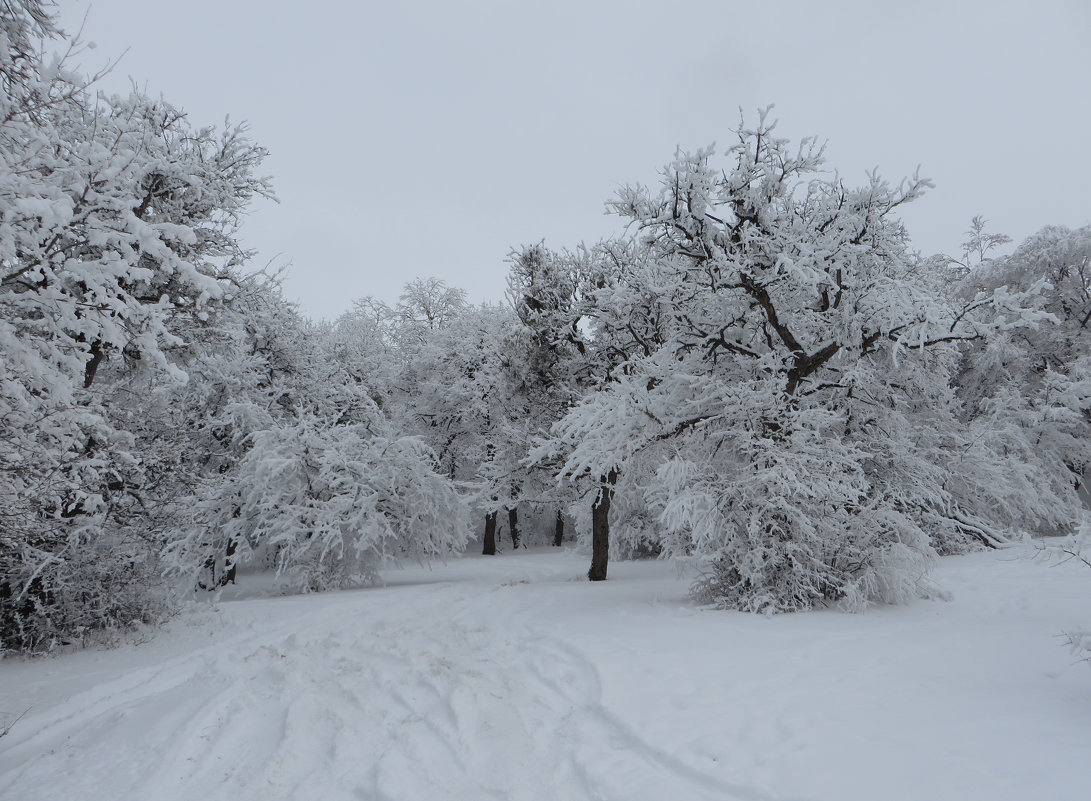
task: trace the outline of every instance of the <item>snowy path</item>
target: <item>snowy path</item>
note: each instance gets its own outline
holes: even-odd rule
[[[0,714],[32,709],[0,743],[0,798],[37,799],[377,799],[741,799],[745,801],[802,801],[806,799],[1085,799],[1091,754],[1091,669],[1073,666],[1055,634],[1081,618],[1091,625],[1091,575],[986,554],[949,561],[941,571],[956,600],[854,616],[826,613],[769,618],[695,611],[670,566],[656,563],[615,565],[615,578],[601,586],[577,580],[584,568],[581,556],[545,552],[457,560],[430,573],[419,569],[393,573],[389,587],[331,595],[233,602],[177,620],[168,631],[141,646],[28,662],[0,662]]]

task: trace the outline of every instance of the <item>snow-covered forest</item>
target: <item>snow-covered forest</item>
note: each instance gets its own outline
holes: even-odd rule
[[[1016,244],[975,218],[959,254],[921,254],[898,216],[903,206],[927,196],[927,179],[844,181],[825,160],[821,141],[782,139],[768,110],[743,116],[725,148],[675,152],[654,186],[626,185],[607,204],[618,220],[616,237],[562,248],[513,243],[503,301],[473,306],[462,289],[425,276],[409,280],[396,304],[366,296],[332,322],[305,318],[239,243],[238,230],[252,200],[275,195],[261,164],[266,153],[245,127],[208,127],[142,91],[110,96],[80,69],[81,43],[62,36],[40,0],[0,4],[0,647],[10,657],[153,637],[165,622],[214,618],[217,599],[373,587],[463,553],[482,554],[467,574],[492,589],[559,576],[578,562],[592,582],[653,569],[655,593],[676,584],[678,609],[837,614],[893,605],[942,603],[951,591],[939,575],[997,568],[1014,545],[1040,557],[1023,565],[1015,583],[1061,559],[1074,604],[1087,602],[1091,545],[1085,485],[1091,451],[1091,228],[1049,227]],[[520,717],[512,726],[564,726],[562,696],[578,706],[595,692],[575,649],[542,640],[538,663],[471,627],[448,643],[455,659],[470,638],[500,666],[507,648],[515,671],[489,686],[542,699],[539,718]],[[631,758],[691,782],[689,797],[774,797],[707,780],[635,738]],[[435,595],[422,615],[499,616],[518,629],[528,608]],[[547,797],[504,783],[521,769],[545,781],[550,771],[499,743],[498,797]],[[386,682],[394,669],[331,639],[318,643],[329,671],[352,661]],[[329,614],[362,616],[398,637],[423,622],[410,614],[358,611],[339,595]],[[595,616],[593,588],[559,580],[542,602]],[[850,616],[804,617],[775,631],[809,642]],[[586,746],[619,735],[605,712],[568,732]],[[1058,620],[1044,634],[1088,655],[1091,639]],[[464,685],[405,686],[404,693],[452,693],[456,712],[472,702]],[[772,630],[749,629],[749,645],[795,658]],[[270,681],[297,695],[289,642],[283,668],[269,663]],[[423,758],[440,746],[418,738],[397,758]],[[634,789],[603,781],[594,797],[634,797]],[[569,765],[559,774],[592,785],[587,766]],[[428,669],[442,672],[443,642],[434,641]],[[407,798],[429,786],[424,779],[385,796]],[[283,797],[341,797],[332,786]],[[223,640],[238,645],[241,622],[232,617]],[[252,755],[228,746],[225,758],[247,764]],[[649,785],[669,798],[672,785],[660,776]],[[428,780],[455,781],[434,764]],[[250,704],[212,695],[201,703]],[[537,739],[543,757],[558,743]]]

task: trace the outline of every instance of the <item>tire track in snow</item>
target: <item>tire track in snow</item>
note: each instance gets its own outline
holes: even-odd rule
[[[601,703],[601,678],[595,665],[577,650],[563,640],[538,640],[538,646],[547,657],[529,660],[531,667],[539,681],[558,695],[567,699],[580,713],[571,717],[568,727],[571,757],[592,798],[617,799],[656,799],[673,798],[751,801],[806,801],[772,795],[756,788],[727,781],[690,765],[664,748],[651,743]],[[550,669],[542,668],[548,662]]]
[[[502,613],[490,619],[488,594],[435,585],[403,607],[392,594],[348,594],[284,625],[254,622],[197,651],[102,684],[36,716],[0,758],[0,794],[30,801],[68,797],[86,799],[148,798],[158,800],[339,799],[494,799],[508,801],[573,799],[786,801],[702,772],[637,733],[602,705],[600,677],[592,661],[558,638],[543,636],[527,622]]]

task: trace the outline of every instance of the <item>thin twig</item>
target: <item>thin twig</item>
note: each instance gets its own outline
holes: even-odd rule
[[[0,738],[6,736],[17,723],[32,709],[29,706],[24,712],[19,715],[6,726],[0,730]]]

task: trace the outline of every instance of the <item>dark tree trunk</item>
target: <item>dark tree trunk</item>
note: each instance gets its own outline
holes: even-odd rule
[[[220,586],[225,586],[229,583],[236,584],[236,563],[234,557],[237,551],[238,541],[235,539],[229,539],[225,553],[225,569],[220,581]]]
[[[508,519],[513,550],[518,548],[520,543],[520,535],[518,527],[518,512],[517,507],[512,507],[508,509]]]
[[[90,348],[91,357],[85,366],[84,388],[89,389],[94,380],[98,369],[105,355],[101,341],[95,341]]]
[[[496,532],[497,512],[493,511],[486,514],[485,519],[485,526],[483,555],[496,555]]]
[[[556,547],[561,547],[563,542],[564,532],[564,519],[563,514],[559,509],[556,515],[554,539],[552,544]]]
[[[236,583],[236,564],[234,559],[238,545],[238,540],[229,538],[225,550],[225,558],[221,569],[218,559],[214,554],[208,556],[204,563],[204,567],[209,571],[209,578],[208,582],[198,579],[196,583],[197,588],[204,590],[213,591],[225,587],[229,583]]]
[[[592,581],[601,581],[606,579],[609,553],[609,511],[618,474],[616,469],[611,469],[608,474],[601,477],[599,491],[592,506],[592,562],[587,577]]]

